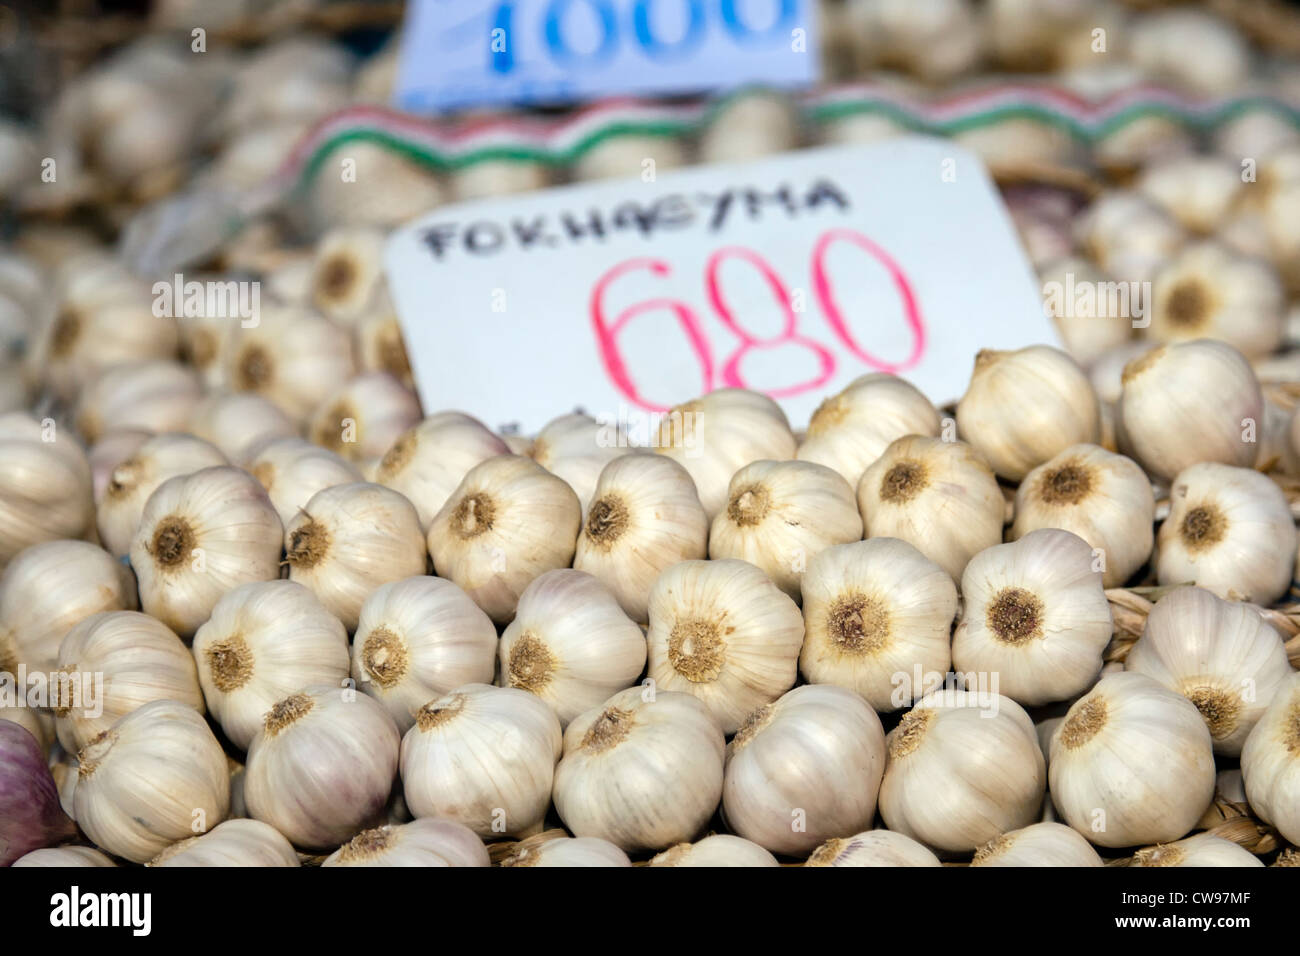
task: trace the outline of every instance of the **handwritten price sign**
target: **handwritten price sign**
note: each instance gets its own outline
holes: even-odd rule
[[[868,146],[809,150],[746,164],[696,168],[643,180],[574,186],[444,208],[394,234],[387,251],[387,267],[426,408],[460,407],[496,425],[513,421],[530,430],[577,406],[610,419],[659,411],[717,387],[750,387],[779,399],[799,428],[822,397],[870,370],[902,374],[940,402],[960,396],[977,350],[1059,341],[1041,308],[1034,281],[1004,209],[978,159],[944,141],[910,138]]]

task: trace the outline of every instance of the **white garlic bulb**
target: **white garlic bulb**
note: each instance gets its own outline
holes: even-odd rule
[[[387,373],[408,388],[414,387],[414,378],[400,320],[390,307],[386,306],[365,316],[356,323],[353,332],[353,344],[359,371],[366,372],[374,371]]]
[[[6,463],[0,474],[0,570],[23,548],[42,541],[83,537],[93,526],[92,476],[85,452],[68,430],[57,428],[52,419],[38,420],[24,412],[0,413],[0,459]]]
[[[1265,821],[1275,826],[1285,839],[1292,844],[1300,844],[1300,675],[1291,674],[1273,696],[1273,700],[1245,742],[1241,755],[1241,765],[1246,794],[1251,808]]]
[[[79,768],[74,798],[75,818],[82,829],[101,849],[140,864],[151,859],[171,844],[216,826],[225,818],[229,804],[229,780],[225,755],[204,719],[195,709],[174,700],[155,700],[131,712],[88,743],[78,754]]]
[[[1109,350],[1122,345],[1132,337],[1132,306],[1112,308],[1108,299],[1098,294],[1110,280],[1102,271],[1081,256],[1068,255],[1063,258],[1055,258],[1038,268],[1038,277],[1044,300],[1044,305],[1061,337],[1070,356],[1083,367],[1087,368]]]
[[[1215,772],[1210,733],[1196,708],[1187,699],[1142,674],[1122,672],[1103,677],[1089,693],[1074,703],[1052,739],[1049,770],[1051,798],[1063,820],[1097,846],[1119,847],[1176,841],[1194,827],[1214,795]]]
[[[287,526],[317,492],[336,485],[356,483],[364,480],[361,472],[352,462],[333,452],[296,437],[275,438],[261,446],[246,468],[265,489],[282,522]]]
[[[1155,567],[1160,584],[1194,583],[1224,598],[1268,605],[1280,598],[1289,588],[1296,559],[1297,531],[1284,493],[1271,479],[1253,470],[1208,462],[1187,467],[1174,478],[1170,493],[1171,511],[1158,533]]]
[[[1085,254],[1107,274],[1121,281],[1150,281],[1158,268],[1181,247],[1186,234],[1174,218],[1151,200],[1134,191],[1117,190],[1103,193],[1076,221],[1076,233]]]
[[[1188,466],[1201,462],[1216,462],[1247,467],[1254,463],[1257,444],[1247,439],[1262,422],[1263,402],[1260,386],[1247,359],[1228,344],[1210,340],[1199,340],[1159,347],[1134,359],[1124,368],[1117,424],[1122,430],[1126,448],[1151,477],[1168,481]]]
[[[1006,505],[998,480],[982,457],[969,444],[911,435],[894,441],[863,475],[856,492],[867,538],[888,537],[905,541],[942,568],[957,582],[971,556],[1001,541]]]
[[[647,865],[654,867],[774,867],[779,865],[774,856],[767,850],[753,842],[730,834],[714,834],[694,843],[680,843],[654,856]]]
[[[187,638],[206,620],[222,594],[243,583],[277,579],[283,534],[281,523],[260,485],[246,471],[221,465],[166,480],[148,498],[130,548],[131,563],[138,577],[141,608]]]
[[[632,686],[645,668],[647,649],[643,631],[627,617],[608,588],[592,576],[579,570],[557,569],[540,574],[521,594],[515,617],[502,634],[499,647],[501,684],[534,694],[555,712],[563,729],[581,713],[598,706],[619,690]]]
[[[876,812],[876,798],[885,764],[885,736],[879,719],[867,702],[850,690],[828,685],[804,685],[752,713],[728,745],[723,792],[723,816],[731,830],[773,852],[791,855],[806,853],[837,833],[854,832],[871,824]]]
[[[415,394],[390,375],[383,372],[369,372],[357,376],[331,393],[310,417],[308,425],[308,436],[313,442],[336,452],[352,461],[363,461],[381,456],[397,441],[400,436],[421,419],[419,402]]]
[[[346,181],[338,175],[316,175],[301,209],[310,216],[311,226],[318,230],[344,225],[372,225],[391,228],[443,204],[447,199],[447,191],[440,178],[425,166],[395,151],[388,145],[375,142],[353,141],[348,145],[348,158],[355,162],[355,181]],[[368,184],[366,188],[356,190],[356,183]]]
[[[382,255],[385,238],[384,230],[370,226],[354,225],[331,229],[322,236],[316,246],[310,281],[310,298],[313,305],[330,320],[346,325],[354,324],[374,305],[384,286]]]
[[[276,405],[264,397],[248,392],[227,393],[215,391],[200,401],[193,410],[187,428],[188,432],[209,442],[220,450],[232,464],[241,465],[251,459],[260,448],[273,439],[295,436],[299,430],[291,418]]]
[[[940,428],[939,414],[923,393],[903,379],[882,372],[859,377],[838,393],[822,402],[811,417],[806,437],[798,448],[798,458],[836,469],[855,489],[864,471],[881,456],[891,443],[907,435],[938,436]]]
[[[1003,833],[1037,821],[1045,790],[1045,764],[1031,719],[1017,703],[996,693],[944,690],[922,697],[887,737],[887,762],[879,796],[879,809],[887,827],[909,836],[938,851],[966,853]]]
[[[739,162],[791,149],[798,144],[801,135],[798,113],[788,98],[779,94],[762,91],[751,91],[738,94],[712,115],[708,124],[702,132],[697,147],[700,160],[705,163]]]
[[[1000,835],[979,848],[975,853],[971,865],[979,867],[1099,867],[1104,865],[1096,850],[1078,832],[1063,824],[1052,822],[1041,822]]]
[[[558,417],[546,424],[536,436],[527,454],[552,473],[564,479],[574,490],[583,506],[585,515],[603,470],[608,463],[630,452],[627,437],[614,425],[602,424],[587,414],[575,413]]]
[[[1241,168],[1234,162],[1212,155],[1188,155],[1174,157],[1151,163],[1143,169],[1135,184],[1137,190],[1158,204],[1181,222],[1184,227],[1195,233],[1212,234],[1225,219],[1245,186]]]
[[[336,867],[486,867],[490,865],[489,852],[479,838],[468,828],[452,820],[423,818],[399,825],[386,825],[360,833],[324,860],[321,866]]]
[[[796,460],[783,462],[756,461],[738,470],[730,482],[727,507],[714,518],[709,536],[709,556],[714,559],[735,558],[747,561],[762,569],[780,588],[796,600],[800,600],[800,583],[809,561],[829,546],[861,540],[863,527],[854,490],[835,470],[816,463]]]
[[[662,849],[695,838],[716,810],[722,793],[725,742],[722,730],[700,702],[689,695],[636,687],[617,693],[602,706],[578,716],[565,731],[563,755],[555,771],[554,800],[557,811],[569,830],[579,837],[600,837],[626,851]]]
[[[383,818],[397,772],[400,738],[395,725],[379,703],[352,690],[329,686],[317,686],[301,690],[277,702],[268,712],[249,748],[245,772],[244,796],[250,817],[272,825],[298,847],[311,850],[337,846]]]
[[[683,166],[688,161],[683,142],[673,135],[637,134],[629,133],[597,141],[583,151],[572,168],[573,180],[580,181],[641,178],[645,182],[645,177]]]
[[[1083,444],[1069,447],[1027,475],[1016,492],[1015,517],[1009,536],[1013,541],[1039,529],[1056,528],[1074,533],[1087,542],[1104,562],[1103,583],[1107,588],[1121,585],[1146,563],[1153,550],[1155,502],[1150,482],[1135,461],[1093,445]]]
[[[1216,753],[1238,756],[1246,739],[1292,671],[1278,633],[1251,606],[1223,601],[1207,590],[1181,587],[1162,597],[1148,614],[1141,638],[1130,649],[1124,668],[1147,676],[1188,698],[1200,711],[1210,731]]]
[[[146,865],[153,867],[296,867],[301,864],[296,852],[287,839],[271,826],[252,819],[228,819],[205,834],[180,841],[167,848]]]
[[[804,577],[803,608],[806,635],[799,657],[800,672],[813,684],[833,684],[854,690],[880,712],[896,710],[929,692],[950,668],[950,631],[959,603],[955,583],[945,571],[906,542],[891,538],[875,538],[829,548],[812,560]]]
[[[55,848],[45,848],[32,851],[15,861],[12,866],[16,868],[23,867],[53,867],[57,868],[78,867],[113,867],[117,865],[112,859],[94,848],[81,846],[64,846]]]
[[[749,715],[793,687],[805,628],[797,605],[760,570],[744,561],[727,559],[712,561],[682,561],[663,572],[654,585],[649,598],[648,676],[660,690],[686,693],[699,699],[726,734],[733,734]]]
[[[403,734],[415,723],[417,711],[431,700],[464,685],[489,683],[494,677],[497,642],[496,628],[484,612],[456,585],[440,578],[422,575],[381,585],[371,593],[362,606],[352,650],[351,670],[359,688],[382,704]]]
[[[875,829],[842,838],[834,838],[825,842],[810,855],[804,865],[811,867],[940,867],[941,862],[930,849],[908,836],[891,830]]]
[[[549,831],[526,839],[515,845],[500,865],[504,867],[631,867],[632,863],[622,849],[606,840],[594,837],[584,837],[574,838],[556,835]]]
[[[92,473],[93,496],[97,506],[101,502],[111,478],[113,469],[133,455],[143,443],[153,436],[151,432],[140,429],[115,429],[106,432],[88,451],[87,457]]]
[[[294,419],[302,420],[326,399],[338,383],[350,379],[355,370],[351,337],[345,329],[303,307],[274,305],[262,308],[256,327],[234,329],[226,345],[225,361],[227,382],[234,391],[256,393],[270,400]]]
[[[1249,44],[1232,23],[1206,10],[1181,8],[1153,11],[1135,19],[1128,43],[1131,59],[1151,77],[1202,95],[1229,94],[1242,88],[1250,73],[1252,54]]]
[[[729,481],[739,468],[757,459],[786,460],[796,457],[796,443],[784,413],[773,400],[759,393],[741,389],[719,389],[693,401],[672,408],[660,422],[655,449],[681,464],[694,480],[700,500],[710,520],[726,506]]]
[[[284,539],[290,579],[305,585],[313,591],[322,604],[351,630],[356,630],[363,602],[380,585],[425,573],[426,555],[418,516],[413,506],[401,495],[380,485],[362,482],[331,486],[316,493],[285,528]]]
[[[457,583],[494,621],[507,622],[513,617],[519,597],[530,582],[545,571],[570,565],[581,520],[581,506],[569,485],[529,459],[512,455],[499,455],[484,460],[470,470],[430,524],[426,540],[436,573]]]
[[[981,53],[981,35],[974,5],[968,0],[851,0],[847,5],[847,23],[853,30],[863,56],[871,65],[902,69],[927,82],[938,84],[951,80],[974,66]]]
[[[649,594],[656,579],[666,568],[682,560],[706,558],[710,524],[691,477],[681,465],[665,456],[634,454],[612,461],[604,468],[590,498],[574,556],[574,568],[592,574],[611,591],[626,614],[639,623],[647,622]]]
[[[481,837],[503,834],[528,835],[539,830],[550,803],[555,765],[562,751],[562,732],[557,718],[546,704],[524,691],[481,684],[467,684],[422,706],[415,715],[415,723],[402,739],[400,765],[406,804],[415,817],[438,817],[463,823]]]
[[[245,751],[262,725],[266,713],[279,701],[304,687],[320,684],[342,686],[349,674],[348,635],[340,621],[323,607],[310,590],[292,581],[275,580],[245,584],[228,592],[214,606],[210,617],[196,632],[191,649],[205,700],[227,738],[237,747]]]
[[[505,443],[477,419],[459,412],[447,411],[434,414],[404,433],[384,454],[375,476],[376,481],[405,495],[417,509],[422,527],[426,529],[471,468],[488,458],[509,453]]]
[[[58,663],[60,681],[55,711],[60,742],[70,753],[80,749],[123,717],[153,700],[172,700],[193,708],[198,714],[205,714],[204,700],[190,652],[173,632],[150,616],[133,611],[95,613],[68,632],[60,647]],[[94,687],[88,686],[87,675],[94,675]]]
[[[75,417],[78,430],[86,442],[95,442],[109,429],[138,428],[154,432],[179,430],[184,427],[202,391],[198,376],[191,369],[171,359],[121,363],[104,368],[80,393]]]
[[[452,174],[450,185],[455,200],[464,201],[517,194],[545,188],[550,183],[549,169],[538,161],[511,158],[479,160],[459,168]]]
[[[1136,867],[1263,867],[1264,863],[1243,847],[1224,838],[1211,833],[1201,833],[1185,839],[1140,850],[1136,853],[1130,865]]]

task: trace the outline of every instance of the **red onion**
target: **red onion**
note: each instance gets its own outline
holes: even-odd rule
[[[28,730],[12,721],[0,720],[0,866],[7,866],[30,851],[52,845],[75,836],[77,827],[61,808],[58,792],[38,742]]]

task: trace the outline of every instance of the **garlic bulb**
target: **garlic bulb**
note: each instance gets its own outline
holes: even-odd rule
[[[806,437],[798,449],[798,458],[836,469],[855,489],[865,470],[881,456],[889,444],[907,435],[938,436],[940,428],[939,414],[928,399],[916,388],[904,380],[888,374],[874,373],[856,379],[840,392],[820,403],[810,420]]]
[[[131,571],[95,545],[78,541],[50,541],[30,546],[19,553],[0,576],[0,672],[16,673],[20,662],[31,672],[55,670],[61,643],[69,631],[83,620],[99,612],[133,610],[138,606],[134,578]]]
[[[424,575],[384,584],[372,592],[362,606],[352,650],[351,673],[360,689],[380,702],[403,734],[415,723],[417,712],[429,701],[464,685],[489,683],[494,677],[498,634],[490,619],[461,589],[449,581]]]
[[[184,433],[165,433],[148,438],[130,455],[113,468],[103,494],[98,501],[97,524],[100,537],[106,548],[114,555],[123,556],[127,554],[149,497],[164,482],[173,477],[184,476],[203,469],[228,464],[227,458],[217,447],[202,439]]]
[[[131,563],[137,574],[142,609],[187,638],[207,619],[220,596],[242,583],[277,579],[283,533],[281,523],[260,485],[243,470],[222,465],[168,479],[155,490],[146,503],[130,548]]]
[[[641,178],[645,182],[645,176],[681,167],[687,163],[687,157],[683,142],[673,134],[627,133],[595,142],[583,151],[572,168],[573,180],[580,181]]]
[[[689,695],[637,687],[615,694],[600,708],[590,710],[571,722],[564,735],[563,756],[555,770],[554,801],[558,813],[571,832],[580,837],[597,836],[625,850],[660,850],[695,837],[714,813],[723,791],[724,733],[702,704]]]
[[[36,741],[42,754],[49,758],[56,741],[55,721],[51,713],[43,709],[26,705],[27,701],[19,695],[13,695],[9,701],[0,700],[0,721],[9,721],[17,724],[27,730]],[[17,668],[6,661],[0,663],[0,673],[10,675],[7,680],[11,680]]]
[[[1225,602],[1204,589],[1179,588],[1162,597],[1148,615],[1141,638],[1132,647],[1125,661],[1125,669],[1146,675],[1188,698],[1199,709],[1210,731],[1216,753],[1237,757],[1248,735],[1292,671],[1278,633],[1249,605]]]
[[[815,463],[795,460],[786,462],[756,461],[738,470],[729,485],[727,508],[714,518],[709,536],[709,556],[714,559],[735,558],[750,562],[765,572],[778,586],[795,600],[800,600],[800,582],[808,562],[827,547],[861,540],[863,527],[854,490],[835,470]]]
[[[250,816],[273,826],[299,848],[316,849],[338,846],[383,817],[398,767],[399,733],[382,706],[367,696],[333,686],[313,686],[278,701],[268,712],[247,753],[244,796]]]
[[[273,439],[298,435],[296,425],[279,407],[263,397],[250,393],[229,393],[215,392],[201,400],[193,411],[187,429],[192,435],[205,440],[218,447],[231,463],[241,465],[253,457],[257,450]]]
[[[363,482],[332,486],[316,493],[285,528],[284,539],[290,579],[306,585],[329,611],[342,620],[348,630],[356,630],[363,602],[379,585],[426,573],[426,554],[418,517],[413,506],[401,495],[380,485]]]
[[[201,386],[196,373],[171,359],[122,363],[104,368],[82,391],[77,404],[76,421],[78,430],[86,441],[95,442],[108,429],[139,428],[155,432],[178,430],[184,427],[201,393]]]
[[[204,835],[183,840],[167,848],[146,865],[153,867],[298,867],[300,863],[296,852],[287,839],[271,826],[255,820],[245,819],[228,819]]]
[[[609,841],[593,837],[573,838],[553,835],[548,832],[525,839],[517,844],[501,862],[502,867],[632,867],[632,862],[620,848]]]
[[[352,461],[362,461],[383,455],[405,431],[420,421],[419,403],[415,394],[390,375],[381,371],[360,374],[331,393],[310,417],[308,430],[310,439],[315,443],[338,453]]]
[[[233,330],[227,345],[225,359],[227,381],[234,391],[256,393],[270,400],[294,419],[302,420],[323,402],[340,382],[350,380],[355,370],[351,338],[346,330],[302,307],[272,305],[263,308],[256,327]]]
[[[151,432],[140,429],[115,429],[106,432],[88,451],[87,457],[92,473],[93,496],[97,505],[101,502],[111,478],[113,469],[133,455],[143,443],[153,436]]]
[[[346,181],[338,174],[320,173],[313,178],[300,210],[309,216],[311,228],[321,230],[342,225],[370,225],[391,228],[447,202],[447,191],[440,178],[425,166],[393,150],[390,145],[376,142],[352,141],[347,146],[347,158],[354,161],[355,181]],[[366,184],[361,190],[356,189],[357,182]]]
[[[1037,821],[1044,794],[1045,766],[1031,719],[1017,703],[996,693],[944,690],[922,697],[887,737],[887,761],[879,796],[880,811],[886,826],[942,852],[965,853],[1004,833]]]
[[[1107,274],[1121,281],[1150,281],[1156,270],[1176,252],[1184,240],[1184,232],[1175,219],[1154,202],[1134,191],[1120,191],[1104,192],[1076,221],[1076,233],[1083,251]]]
[[[1263,867],[1264,863],[1249,851],[1235,843],[1211,833],[1201,833],[1183,840],[1138,850],[1130,865],[1136,867]]]
[[[210,389],[222,389],[227,386],[226,371],[222,359],[229,339],[235,326],[227,317],[218,315],[188,317],[179,324],[180,338],[179,354],[182,360],[194,369],[204,386]]]
[[[461,167],[452,174],[450,185],[455,200],[459,202],[511,195],[546,188],[551,178],[548,168],[538,161],[511,158],[479,160]]]
[[[800,672],[813,684],[833,684],[854,690],[880,712],[896,710],[929,692],[950,668],[950,630],[957,611],[957,592],[952,577],[910,545],[895,538],[876,538],[826,549],[810,562],[803,584],[805,636],[799,659]]]
[[[604,467],[611,461],[628,453],[627,437],[619,432],[616,426],[602,424],[586,414],[575,413],[552,420],[538,433],[528,454],[546,469],[569,483],[583,506],[585,515]]]
[[[757,844],[745,839],[729,834],[714,834],[695,843],[680,843],[658,854],[650,860],[648,865],[654,867],[774,867],[780,865],[771,853]]]
[[[926,847],[912,838],[890,830],[874,829],[843,838],[829,839],[810,855],[804,865],[811,867],[937,867],[942,865],[938,857]]]
[[[79,773],[74,796],[75,820],[96,845],[110,853],[140,864],[151,859],[171,844],[216,826],[225,818],[229,803],[229,781],[225,755],[201,714],[179,701],[157,700],[136,709],[90,741],[79,753]]]
[[[0,570],[18,553],[31,544],[64,538],[81,538],[93,527],[92,477],[84,450],[66,430],[57,429],[52,419],[40,421],[24,412],[0,413],[0,459],[6,463],[0,475]]]
[[[1227,217],[1230,210],[1237,202],[1244,187],[1241,167],[1231,161],[1212,155],[1189,155],[1175,157],[1152,163],[1143,169],[1135,184],[1138,191],[1155,202],[1180,221],[1183,226],[1194,233],[1212,234]]]
[[[773,852],[789,855],[805,854],[835,834],[867,828],[875,816],[877,794],[885,764],[885,736],[879,719],[868,703],[852,691],[828,685],[804,685],[752,713],[728,746],[723,789],[723,815],[731,830]]]
[[[1276,692],[1271,703],[1248,737],[1241,752],[1241,764],[1246,793],[1250,806],[1264,821],[1274,825],[1288,843],[1300,844],[1300,675],[1291,674]]]
[[[929,83],[939,84],[953,79],[974,66],[981,53],[981,33],[973,4],[965,0],[850,0],[847,6],[847,20],[868,62],[876,66],[902,69]]]
[[[647,650],[644,632],[627,617],[608,588],[591,575],[576,570],[558,569],[542,573],[522,592],[514,619],[504,630],[499,646],[501,684],[533,693],[554,711],[563,729],[579,714],[598,706],[618,691],[634,685],[645,667]]]
[[[121,718],[153,700],[172,700],[190,707],[200,714],[205,714],[204,700],[190,652],[173,632],[149,616],[135,611],[101,612],[88,617],[70,631],[60,645],[58,701],[54,708],[60,742],[70,752],[79,750]],[[88,675],[94,675],[94,687],[88,686]]]
[[[341,687],[350,674],[347,633],[337,618],[325,609],[308,589],[291,581],[275,580],[245,584],[228,592],[214,606],[210,617],[196,632],[191,649],[205,700],[227,738],[240,750],[246,750],[261,727],[266,713],[279,701],[304,687],[320,684]]]
[[[550,802],[555,765],[562,751],[562,733],[557,717],[545,703],[524,691],[481,684],[467,684],[422,706],[415,715],[415,723],[402,739],[400,768],[407,806],[416,817],[439,817],[465,824],[482,838],[502,834],[526,835],[539,831]]]
[[[1094,443],[1100,438],[1100,406],[1087,376],[1066,353],[1046,346],[1033,346],[1013,352],[980,351],[968,389],[956,408],[958,428],[969,443],[986,458],[997,475],[1016,481],[1069,446],[1083,442]]]
[[[863,475],[856,492],[867,538],[888,537],[905,541],[942,568],[957,582],[971,556],[1001,541],[1006,504],[995,475],[980,455],[967,443],[914,436],[897,439]]]
[[[455,582],[496,622],[507,622],[513,617],[520,594],[531,581],[545,571],[569,566],[573,559],[575,543],[581,521],[581,506],[569,485],[529,459],[509,454],[485,459],[470,470],[430,524],[426,541],[437,574]]]
[[[805,628],[797,605],[760,570],[744,561],[727,559],[711,561],[684,561],[670,567],[656,581],[649,598],[648,676],[661,691],[683,692],[699,699],[726,734],[734,734],[749,715],[793,687]]]
[[[649,594],[660,572],[681,560],[706,558],[709,523],[689,473],[678,463],[663,456],[634,454],[612,461],[604,468],[590,498],[583,527],[576,544],[573,567],[592,574],[611,591],[626,614],[639,623],[647,622]]]
[[[385,308],[366,315],[356,323],[353,333],[353,347],[357,358],[358,370],[362,372],[382,372],[391,376],[407,388],[414,388],[413,375],[400,320],[390,308]]]
[[[1226,20],[1205,10],[1184,8],[1153,11],[1135,19],[1128,43],[1131,59],[1152,78],[1201,95],[1229,94],[1242,88],[1249,78],[1252,55],[1250,46],[1235,26]]]
[[[13,863],[12,867],[52,867],[56,868],[81,867],[114,867],[118,865],[107,856],[95,848],[80,846],[63,846],[64,847],[38,849],[30,852]]]
[[[330,230],[317,242],[310,283],[310,303],[329,319],[346,325],[355,323],[375,304],[385,284],[382,257],[385,234],[382,229],[366,226],[346,226]]]
[[[1076,831],[1060,823],[1042,822],[1000,835],[977,849],[970,865],[980,867],[1099,867],[1104,865],[1096,850]]]
[[[1268,605],[1280,598],[1289,588],[1296,559],[1297,532],[1285,495],[1271,479],[1253,470],[1208,462],[1187,467],[1176,476],[1170,491],[1171,511],[1158,533],[1155,567],[1160,584],[1194,583],[1224,598]]]
[[[1106,275],[1085,259],[1075,256],[1052,259],[1037,270],[1046,308],[1070,356],[1085,369],[1109,350],[1121,346],[1132,337],[1133,303],[1131,299],[1126,310],[1118,299],[1113,309],[1109,300],[1100,294],[1110,281]]]
[[[704,163],[736,162],[754,159],[793,148],[798,144],[801,135],[797,110],[785,96],[762,91],[738,93],[714,113],[700,136],[697,149],[700,161]]]
[[[459,412],[448,411],[434,414],[404,433],[384,454],[375,476],[377,482],[405,495],[417,509],[422,527],[426,529],[471,468],[488,458],[509,453],[505,443],[477,419]]]
[[[726,506],[729,480],[739,468],[757,459],[786,460],[795,457],[796,443],[784,413],[773,400],[756,392],[739,389],[720,389],[671,410],[660,423],[657,435],[656,450],[681,464],[694,480],[700,500],[710,520]]]
[[[1263,400],[1258,381],[1248,361],[1232,346],[1209,339],[1158,347],[1133,360],[1125,367],[1117,423],[1133,456],[1152,477],[1168,481],[1189,466],[1201,462],[1216,462],[1244,467],[1253,464],[1257,449],[1253,441],[1254,427],[1262,422]]]
[[[425,818],[398,825],[386,825],[360,833],[324,860],[321,866],[336,867],[490,867],[489,851],[469,828],[450,820]]]
[[[1049,772],[1052,800],[1063,820],[1097,846],[1116,847],[1169,842],[1180,838],[1195,826],[1214,794],[1215,772],[1210,733],[1196,708],[1187,699],[1141,674],[1124,672],[1106,675],[1089,693],[1074,703],[1052,739]]]
[[[1009,535],[1013,541],[1039,529],[1056,528],[1074,533],[1088,543],[1103,562],[1103,586],[1119,587],[1147,562],[1154,544],[1155,501],[1150,482],[1136,462],[1094,445],[1080,444],[1065,449],[1049,461],[1031,471],[1016,490],[1015,519]]]
[[[335,453],[297,437],[276,438],[261,446],[246,468],[265,489],[283,524],[288,525],[318,491],[338,485],[355,483],[363,480],[361,472],[354,464]]]

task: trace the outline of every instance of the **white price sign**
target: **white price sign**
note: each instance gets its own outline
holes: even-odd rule
[[[425,408],[457,407],[476,414],[495,427],[514,422],[529,431],[576,407],[609,421],[647,416],[721,386],[754,388],[778,399],[799,428],[824,396],[872,370],[898,373],[940,403],[961,396],[978,349],[1059,343],[1007,213],[979,159],[945,140],[905,138],[868,146],[833,147],[790,153],[750,163],[693,168],[662,175],[657,180],[583,184],[441,208],[394,234],[386,251],[386,265]]]
[[[697,92],[752,83],[780,86],[810,85],[818,79],[815,0],[414,0],[406,15],[396,95],[397,105],[410,111],[425,112],[494,104],[562,102],[624,94]]]

